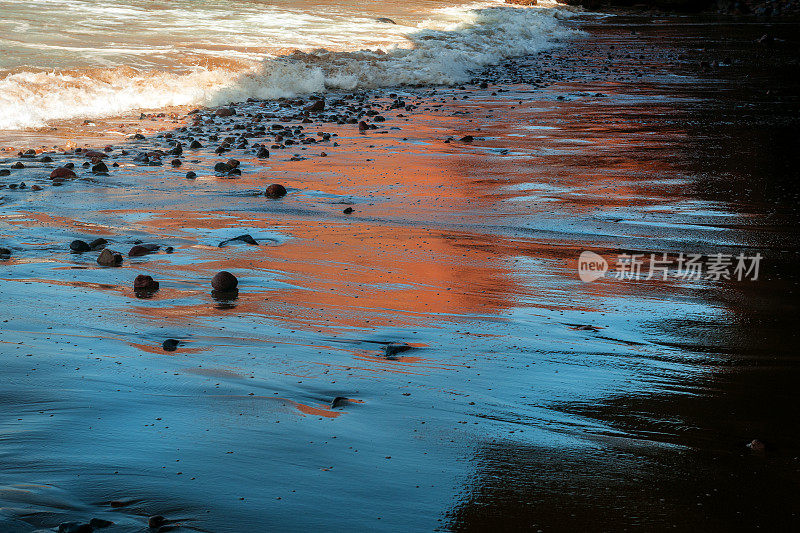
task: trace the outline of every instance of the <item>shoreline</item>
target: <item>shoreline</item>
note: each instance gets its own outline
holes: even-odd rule
[[[795,402],[796,282],[796,156],[789,149],[800,106],[790,50],[792,27],[774,28],[775,44],[756,44],[765,27],[718,23],[711,41],[697,19],[654,21],[648,17],[618,17],[611,23],[582,22],[590,37],[553,50],[490,67],[472,85],[325,94],[325,109],[301,114],[319,99],[236,103],[234,115],[204,109],[186,123],[154,122],[165,128],[105,152],[108,173],[93,173],[83,153],[3,159],[3,170],[18,160],[27,166],[1,178],[0,246],[12,252],[0,265],[0,298],[5,306],[0,343],[8,384],[0,400],[0,455],[6,467],[0,486],[0,526],[25,533],[93,519],[111,520],[110,533],[148,530],[149,517],[161,515],[181,530],[227,532],[318,528],[469,531],[498,526],[549,531],[648,529],[790,528],[798,522],[791,506],[800,434],[786,423]],[[609,258],[621,252],[763,253],[765,271],[759,282],[578,280],[577,256],[587,248]],[[100,238],[125,258],[118,268],[97,265],[98,251],[70,253],[70,241]],[[224,269],[239,277],[238,296],[213,295],[210,279]],[[150,298],[137,298],[132,283],[138,274],[152,276],[161,286]],[[55,186],[48,173],[69,161],[78,175]],[[127,251],[141,243],[161,246],[151,254],[130,257]],[[263,194],[273,182],[289,190],[280,200]],[[213,169],[232,158],[241,174]],[[220,243],[247,233],[256,243]],[[767,443],[761,452],[746,445],[755,439]],[[231,136],[230,151],[214,153]]]

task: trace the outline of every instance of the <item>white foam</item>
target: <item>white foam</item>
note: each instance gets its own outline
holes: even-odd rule
[[[432,13],[430,18],[413,31],[404,32],[390,25],[372,25],[375,29],[387,27],[397,43],[386,50],[365,50],[349,52],[320,50],[268,58],[259,64],[245,67],[235,72],[225,68],[182,67],[182,71],[146,70],[123,67],[57,73],[33,72],[15,72],[0,79],[0,129],[18,129],[44,126],[58,120],[118,115],[136,109],[154,109],[177,105],[215,105],[255,97],[269,99],[331,90],[419,85],[457,84],[469,80],[476,71],[507,58],[533,53],[553,46],[554,42],[576,34],[558,21],[566,12],[558,8],[518,8],[484,3],[470,8],[449,8]]]

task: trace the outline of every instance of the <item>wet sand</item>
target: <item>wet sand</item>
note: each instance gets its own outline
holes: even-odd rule
[[[115,522],[103,532],[147,531],[149,516],[162,515],[179,529],[217,532],[327,530],[705,530],[792,530],[798,523],[797,326],[798,71],[795,23],[759,24],[733,19],[621,17],[578,22],[589,35],[555,51],[501,65],[464,88],[407,88],[363,94],[387,120],[361,133],[356,124],[282,122],[265,116],[258,125],[298,125],[319,142],[271,150],[269,159],[255,158],[252,143],[275,138],[258,133],[245,148],[216,155],[206,133],[239,136],[257,113],[293,116],[297,109],[259,101],[236,106],[237,114],[202,126],[199,150],[183,149],[181,167],[134,164],[136,152],[171,149],[166,131],[178,139],[197,116],[126,122],[146,133],[146,140],[115,140],[102,125],[80,135],[96,150],[111,142],[108,175],[92,175],[82,154],[53,152],[51,164],[7,154],[0,169],[20,160],[28,167],[1,178],[0,244],[13,253],[0,263],[0,345],[5,379],[0,395],[0,530],[29,532],[97,518]],[[578,280],[577,259],[583,249],[609,257],[621,253],[760,253],[764,257],[759,281]],[[100,267],[96,252],[70,253],[69,242],[102,237],[125,258],[121,267]],[[222,269],[239,277],[237,297],[212,296],[210,279]],[[137,298],[131,285],[138,274],[151,275],[161,286],[151,298]],[[69,160],[79,176],[56,187],[46,175]],[[64,142],[62,133],[35,135],[17,148]],[[231,158],[240,160],[241,175],[219,175],[212,167]],[[136,241],[161,245],[157,254],[127,257]],[[289,194],[275,201],[262,194],[271,182],[285,185]],[[258,245],[218,243],[248,233]],[[770,44],[753,43],[765,32],[779,38]],[[181,341],[172,353],[161,346],[167,338]],[[766,443],[763,451],[746,447],[754,438]],[[411,108],[388,109],[399,97]],[[350,95],[326,95],[328,104]]]

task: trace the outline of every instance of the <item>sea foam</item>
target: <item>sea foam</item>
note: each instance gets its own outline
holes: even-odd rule
[[[534,53],[552,47],[555,43],[578,33],[561,22],[570,12],[558,7],[522,8],[490,3],[435,10],[426,21],[404,31],[393,26],[374,24],[375,32],[388,28],[383,49],[358,49],[362,43],[354,42],[350,51],[320,49],[266,57],[261,62],[246,61],[220,66],[177,66],[173,68],[142,68],[119,66],[51,72],[14,71],[0,78],[0,129],[20,129],[47,126],[60,120],[121,115],[129,111],[189,105],[217,105],[252,97],[269,99],[336,90],[350,90],[409,85],[444,85],[466,82],[480,69],[511,57]]]

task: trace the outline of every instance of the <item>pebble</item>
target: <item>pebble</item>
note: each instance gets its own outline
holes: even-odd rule
[[[244,234],[230,239],[225,240],[219,243],[218,247],[223,247],[230,243],[237,241],[243,242],[252,245],[258,245],[258,243],[252,236],[248,234]]]
[[[69,247],[72,251],[80,253],[89,251],[91,250],[91,246],[83,240],[75,240],[70,243]]]
[[[162,346],[164,351],[172,352],[176,351],[179,345],[179,341],[175,339],[168,339],[164,341],[163,340]]]
[[[231,291],[237,288],[238,284],[238,279],[234,275],[227,271],[220,271],[212,278],[211,283],[213,289],[217,291]]]
[[[138,275],[134,281],[133,287],[135,292],[146,292],[144,293],[153,292],[159,290],[160,284],[156,281],[149,275]]]
[[[119,266],[123,261],[123,256],[119,253],[112,250],[108,248],[104,248],[97,258],[97,263],[102,266]]]
[[[142,256],[157,251],[161,246],[154,244],[140,244],[132,247],[128,253],[129,257],[133,257]]]
[[[277,184],[272,184],[267,187],[265,191],[265,195],[269,198],[276,199],[280,198],[286,195],[287,191],[283,185]]]
[[[51,171],[50,178],[62,178],[60,179],[69,178],[75,178],[76,174],[70,168],[64,167],[59,167]]]

